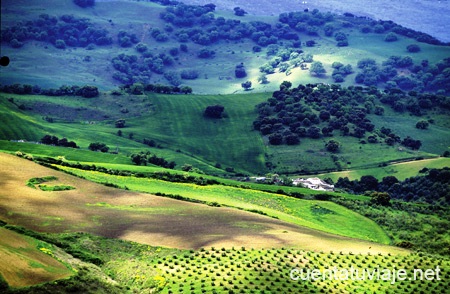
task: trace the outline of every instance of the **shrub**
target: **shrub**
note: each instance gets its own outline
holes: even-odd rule
[[[64,40],[58,39],[57,41],[56,39],[55,46],[56,48],[61,49],[65,49],[66,47],[66,42],[65,44]]]
[[[387,34],[384,39],[385,42],[393,42],[398,40],[398,38],[396,34],[391,32]]]
[[[411,53],[415,53],[421,51],[421,49],[418,45],[414,44],[409,45],[407,47],[407,51]]]
[[[193,80],[198,78],[199,74],[200,73],[196,70],[190,69],[186,70],[182,70],[180,74],[181,78],[184,79]]]

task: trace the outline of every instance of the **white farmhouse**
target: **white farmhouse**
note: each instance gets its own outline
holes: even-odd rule
[[[306,179],[302,178],[298,178],[293,180],[293,184],[297,186],[300,185],[304,187],[309,188],[314,190],[325,191],[334,191],[334,185],[331,185],[325,182],[318,178],[308,178]]]

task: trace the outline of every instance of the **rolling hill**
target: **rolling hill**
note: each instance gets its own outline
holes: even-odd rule
[[[1,4],[1,53],[10,57],[11,63],[0,71],[0,258],[15,266],[0,266],[0,291],[15,293],[117,293],[302,292],[445,293],[449,280],[367,281],[296,281],[290,276],[293,268],[344,269],[350,266],[413,270],[418,267],[441,268],[443,277],[448,277],[449,213],[442,194],[440,205],[425,197],[413,197],[434,189],[442,192],[448,174],[443,168],[439,185],[423,187],[399,200],[361,182],[351,193],[315,191],[290,185],[291,178],[307,176],[337,180],[342,177],[382,180],[387,176],[396,182],[432,169],[448,167],[450,150],[450,44],[443,39],[380,18],[378,13],[359,16],[335,6],[337,14],[315,9],[303,10],[305,3],[294,6],[298,11],[283,11],[282,2],[269,4],[281,14],[268,13],[267,0],[248,8],[251,13],[242,15],[225,0],[214,4],[201,0],[187,1],[201,6],[188,5],[174,1],[96,1],[94,6],[82,8],[71,0],[20,1],[4,0]]]

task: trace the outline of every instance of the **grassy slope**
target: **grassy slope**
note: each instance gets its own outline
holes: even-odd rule
[[[255,95],[211,96],[174,96],[150,95],[149,99],[154,103],[156,110],[154,115],[130,121],[130,130],[138,134],[155,138],[170,146],[174,149],[179,149],[194,157],[201,157],[213,165],[217,162],[225,167],[229,166],[239,168],[244,162],[246,169],[256,172],[264,169],[264,160],[262,156],[264,149],[260,135],[256,132],[251,130],[252,122],[254,118],[254,106],[267,97],[263,94]],[[222,104],[225,108],[226,117],[221,119],[210,119],[203,117],[203,111],[209,105]]]
[[[147,96],[118,96],[103,95],[94,99],[85,99],[78,97],[64,97],[25,96],[2,94],[0,100],[0,115],[4,124],[0,131],[1,139],[16,139],[37,140],[47,133],[72,140],[85,150],[90,143],[98,141],[106,143],[113,151],[119,148],[119,157],[124,158],[133,152],[148,150],[171,161],[176,161],[178,168],[187,163],[213,174],[223,174],[224,171],[213,167],[218,163],[224,168],[232,167],[245,173],[264,174],[268,171],[265,166],[265,162],[271,162],[275,167],[273,171],[282,173],[303,171],[310,172],[337,168],[330,153],[325,151],[325,139],[313,140],[304,138],[299,146],[271,146],[266,144],[258,133],[252,129],[252,123],[256,116],[254,106],[266,99],[269,95],[260,93],[243,95],[166,95],[151,94]],[[377,127],[388,126],[402,136],[410,135],[422,140],[425,150],[418,152],[386,146],[385,144],[359,144],[357,138],[334,136],[343,146],[337,155],[340,165],[344,168],[374,167],[383,162],[434,156],[433,152],[442,151],[448,140],[446,135],[448,127],[445,123],[445,117],[438,117],[429,130],[417,130],[414,126],[417,118],[406,115],[396,115],[387,110],[386,116],[373,118]],[[218,120],[203,118],[203,112],[207,105],[221,104],[225,106],[226,117]],[[127,120],[127,127],[122,129],[123,137],[117,136],[117,130],[114,126],[114,121],[122,116]],[[141,143],[145,137],[154,140],[164,148],[151,148]],[[59,113],[48,109],[57,100],[65,107]],[[21,111],[15,105],[7,101],[7,97],[12,97],[17,105],[23,104],[32,109]],[[49,123],[41,118],[46,115],[55,119],[55,123]],[[129,114],[124,114],[119,111],[124,107],[129,109]],[[79,156],[71,160],[88,161],[97,160],[83,159]],[[93,118],[93,124],[86,123],[90,114]],[[76,151],[59,149],[70,154]],[[129,139],[130,132],[134,134],[134,140]],[[0,149],[15,148],[8,145]]]
[[[301,41],[314,40],[319,44],[313,48],[303,47],[304,51],[315,55],[315,60],[323,62],[327,72],[326,77],[318,79],[309,75],[308,71],[303,71],[297,68],[288,76],[283,73],[276,73],[268,76],[270,83],[265,85],[258,84],[257,79],[260,74],[258,68],[272,57],[266,57],[265,50],[257,54],[252,53],[253,42],[246,40],[237,42],[231,41],[222,41],[210,47],[217,52],[215,59],[197,59],[196,54],[203,46],[188,42],[189,52],[180,54],[175,66],[169,67],[168,70],[195,69],[199,70],[201,76],[196,80],[182,82],[193,87],[197,93],[229,93],[242,92],[241,84],[245,79],[234,79],[234,66],[244,61],[248,74],[247,80],[251,80],[255,91],[274,91],[283,80],[289,80],[294,84],[316,82],[331,83],[331,64],[335,61],[352,64],[355,69],[357,60],[368,57],[373,58],[380,62],[392,55],[411,55],[416,63],[427,58],[431,64],[449,56],[449,47],[427,45],[400,36],[397,42],[387,43],[383,41],[384,34],[361,34],[356,28],[344,29],[349,35],[349,47],[341,48],[336,47],[334,38],[324,36],[321,30],[318,37],[309,36],[304,33],[299,33]],[[120,53],[136,54],[134,48],[120,48],[116,42],[111,46],[98,48],[88,51],[83,48],[60,50],[39,42],[30,42],[18,51],[2,43],[2,53],[12,57],[12,62],[5,74],[5,81],[36,84],[46,87],[55,87],[65,84],[81,84],[92,83],[103,89],[109,89],[118,84],[112,78],[113,70],[109,60]],[[144,24],[149,24],[151,28],[163,29],[165,24],[159,18],[159,13],[165,9],[153,3],[143,2],[98,2],[94,8],[83,9],[68,1],[48,0],[44,1],[10,1],[2,1],[2,6],[10,8],[2,19],[2,25],[10,25],[21,19],[37,18],[42,12],[52,15],[61,15],[70,12],[76,16],[89,18],[99,26],[109,30],[115,41],[117,33],[122,30],[134,33],[154,52],[167,52],[168,48],[178,47],[179,43],[172,37],[166,42],[158,43],[148,34],[144,34]],[[216,12],[216,17],[236,18],[242,21],[260,20],[274,24],[279,18],[250,16],[239,18],[228,12]],[[418,44],[423,49],[414,55],[405,51],[408,44]],[[166,82],[162,75],[153,74],[152,82]],[[355,73],[347,78],[345,86],[353,82]],[[83,58],[87,55],[92,57],[92,62],[84,62]],[[41,60],[38,64],[34,60]]]
[[[249,210],[257,210],[284,221],[331,233],[385,243],[389,242],[384,232],[371,221],[340,206],[330,202],[306,200],[252,190],[239,188],[216,185],[200,186],[192,184],[178,183],[171,183],[158,180],[108,175],[96,172],[84,171],[66,167],[59,168],[84,177],[89,180],[102,183],[106,182],[115,184],[133,190],[151,193],[163,193],[183,196],[192,199],[210,202],[215,202],[224,205]],[[337,223],[343,224],[340,226],[333,226]]]
[[[395,176],[398,180],[403,180],[407,178],[416,176],[420,175],[419,171],[424,168],[441,168],[450,166],[450,158],[435,158],[433,159],[429,159],[407,162],[394,164],[383,167],[372,168],[364,169],[356,169],[347,171],[327,173],[317,175],[318,177],[323,178],[330,178],[336,181],[340,177],[347,177],[352,180],[358,179],[362,176],[367,175],[371,175],[375,177],[380,180],[384,177],[389,176]]]
[[[126,239],[148,244],[182,248],[199,248],[205,246],[296,246],[310,249],[319,248],[335,247],[341,250],[367,250],[370,246],[375,252],[388,250],[401,250],[365,241],[370,240],[385,244],[389,242],[384,232],[373,222],[336,204],[299,201],[293,198],[279,197],[256,191],[219,186],[207,186],[179,185],[143,179],[139,182],[134,182],[137,178],[120,178],[120,185],[129,185],[131,189],[142,190],[151,187],[167,193],[178,193],[188,197],[228,204],[244,208],[257,208],[281,216],[279,220],[256,214],[225,207],[213,207],[169,199],[146,194],[110,188],[43,167],[11,155],[0,153],[0,161],[5,168],[0,171],[1,177],[5,179],[0,190],[1,219],[11,224],[20,225],[35,230],[48,232],[77,231],[89,232],[103,236]],[[42,191],[25,186],[30,177],[56,176],[59,182],[77,188],[70,191]],[[304,224],[327,231],[360,238],[361,240],[330,234],[297,225]],[[102,173],[85,173],[86,178],[102,178]],[[345,225],[338,228],[332,228],[336,220]],[[118,177],[110,177],[106,179],[113,183]],[[305,212],[302,216],[293,209]],[[326,208],[329,214],[320,213]],[[317,205],[321,205],[322,209],[315,210]],[[12,201],[20,195],[20,201]],[[45,204],[45,214],[41,213]]]
[[[41,248],[47,248],[49,245],[27,236],[24,236],[1,227],[0,228],[0,258],[2,261],[0,264],[0,273],[6,281],[12,287],[23,287],[65,278],[70,276],[74,273],[63,264],[47,253],[52,251],[45,251]]]

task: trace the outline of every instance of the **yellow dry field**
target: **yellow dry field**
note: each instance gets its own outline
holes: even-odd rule
[[[0,153],[0,219],[12,224],[43,232],[66,232],[83,231],[107,237],[119,238],[157,246],[190,249],[213,246],[220,247],[245,246],[249,248],[265,248],[291,246],[308,250],[384,253],[406,253],[406,251],[393,247],[334,235],[298,226],[260,215],[230,208],[214,207],[145,194],[112,188],[88,181],[57,171],[43,167],[35,163],[7,154]],[[62,184],[73,186],[76,190],[47,192],[25,186],[30,177],[56,176],[58,180],[51,185]]]
[[[52,257],[40,251],[36,246],[35,241],[31,238],[0,227],[0,273],[6,281],[12,287],[20,287],[29,286],[64,278],[69,276],[73,273],[67,267]]]

